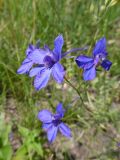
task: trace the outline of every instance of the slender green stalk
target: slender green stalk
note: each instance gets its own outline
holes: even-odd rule
[[[66,82],[70,85],[68,86],[70,86],[76,91],[80,98],[82,102],[83,103],[84,103],[83,99],[78,89],[65,77]]]
[[[79,90],[65,77],[65,80],[69,85],[70,86],[76,91],[79,96],[81,101],[85,108],[85,109],[91,113],[93,113],[93,110],[92,110],[84,104],[84,101],[81,95]]]

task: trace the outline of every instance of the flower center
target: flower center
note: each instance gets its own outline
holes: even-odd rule
[[[55,126],[58,126],[61,122],[61,118],[59,114],[54,114],[53,116],[53,120],[52,121]]]
[[[56,119],[51,122],[55,125],[53,126],[58,126],[62,121],[60,119]]]
[[[105,59],[105,56],[101,53],[99,54],[95,57],[94,62],[95,66],[96,66],[102,63],[102,61],[106,60]]]
[[[52,67],[55,63],[54,59],[50,56],[48,55],[44,57],[44,60],[43,60],[46,68],[52,68]]]

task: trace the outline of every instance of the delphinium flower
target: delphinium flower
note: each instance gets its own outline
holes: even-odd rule
[[[56,113],[54,114],[52,114],[49,110],[45,109],[41,110],[38,114],[38,118],[43,124],[42,126],[43,130],[47,132],[47,136],[48,140],[50,143],[54,142],[55,139],[57,135],[58,131],[59,131],[65,136],[68,138],[72,137],[71,136],[71,131],[69,127],[65,124],[62,121],[63,116],[64,118],[65,109],[64,111],[63,107],[61,103],[59,103],[56,108]]]
[[[112,64],[112,62],[110,62],[107,58],[108,52],[107,54],[106,45],[106,40],[104,36],[103,38],[102,38],[99,40],[97,42],[94,48],[92,53],[92,57],[87,56],[83,55],[78,56],[75,61],[76,61],[77,65],[81,68],[83,69],[83,78],[85,81],[92,80],[96,77],[96,68],[99,64],[100,65],[107,71],[109,70]]]
[[[29,46],[26,52],[26,58],[22,63],[21,67],[18,69],[17,73],[20,74],[29,73],[30,78],[31,77],[35,76],[34,83],[34,87],[37,89],[35,90],[39,90],[41,89],[47,85],[49,78],[50,80],[50,77],[51,73],[53,77],[57,83],[62,83],[64,78],[65,72],[63,67],[59,62],[61,59],[61,53],[62,47],[64,43],[63,37],[64,36],[60,35],[54,40],[54,49],[52,50],[46,45],[45,44],[44,48],[39,48],[32,45]],[[37,65],[33,68],[32,67],[33,65]]]

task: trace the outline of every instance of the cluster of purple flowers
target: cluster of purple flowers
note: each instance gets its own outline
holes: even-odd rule
[[[62,83],[64,79],[65,73],[64,67],[60,63],[61,59],[64,58],[67,52],[63,53],[62,54],[62,49],[64,42],[63,36],[59,35],[54,41],[54,47],[52,51],[46,44],[43,48],[40,48],[37,43],[36,46],[30,44],[27,49],[26,52],[26,57],[24,61],[22,63],[20,67],[17,71],[18,74],[27,74],[31,77],[34,77],[34,86],[36,90],[39,90],[45,87],[46,87],[51,75],[52,75],[53,79],[58,83]],[[106,45],[106,40],[104,37],[99,40],[96,43],[93,49],[92,55],[91,57],[83,55],[81,55],[75,58],[75,61],[78,66],[79,67],[83,69],[83,79],[86,81],[93,80],[96,76],[97,66],[101,66],[107,71],[109,70],[112,64],[107,58],[108,52],[107,54]],[[43,125],[43,129],[47,132],[47,136],[49,141],[52,142],[55,140],[58,130],[59,131],[65,136],[67,137],[71,137],[71,132],[68,126],[63,123],[62,121],[65,111],[62,106],[62,104],[59,104],[56,109],[56,114],[52,114],[49,110],[43,110],[39,112],[38,117],[40,121],[42,121]],[[74,52],[75,51],[80,50],[80,48],[76,49],[71,49],[68,53]]]

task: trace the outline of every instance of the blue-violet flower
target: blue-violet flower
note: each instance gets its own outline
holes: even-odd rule
[[[53,114],[49,111],[50,110],[44,109],[38,113],[38,118],[43,124],[42,126],[43,130],[47,132],[47,136],[48,140],[50,143],[54,142],[55,139],[58,131],[59,131],[65,136],[68,138],[72,137],[71,136],[71,132],[70,128],[67,125],[62,122],[62,119],[64,115],[65,111],[63,108],[62,104],[60,103],[59,103],[56,108],[56,112],[57,113]]]
[[[35,86],[36,90],[39,90],[43,88],[47,85],[49,78],[50,80],[50,77],[51,73],[53,77],[57,83],[61,83],[63,82],[65,73],[64,68],[59,62],[61,59],[61,53],[62,47],[64,43],[64,40],[62,35],[59,35],[54,41],[54,49],[52,50],[46,45],[45,44],[44,48],[39,48],[30,44],[26,52],[26,58],[22,63],[22,64],[18,70],[17,73],[20,74],[28,73],[29,71],[29,76],[31,77],[35,76],[34,83],[34,88]],[[33,68],[32,67],[33,65],[37,65]]]
[[[76,61],[77,65],[81,68],[83,69],[83,78],[85,81],[92,80],[96,77],[96,68],[99,64],[100,65],[107,71],[109,70],[112,64],[112,61],[111,63],[108,59],[107,61],[107,56],[108,54],[106,50],[106,40],[104,36],[103,38],[102,38],[99,40],[97,42],[93,50],[92,57],[87,56],[83,55],[78,56],[75,61]]]

